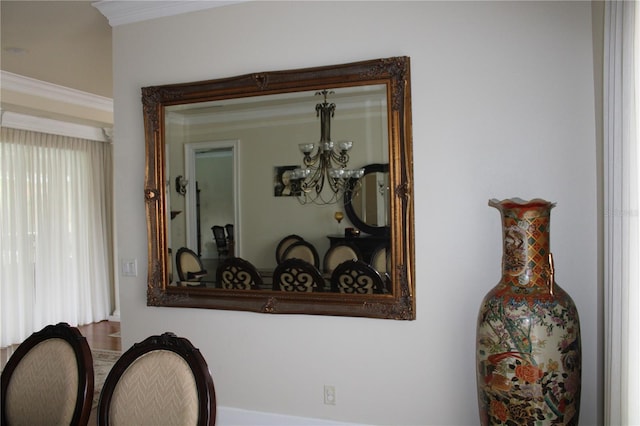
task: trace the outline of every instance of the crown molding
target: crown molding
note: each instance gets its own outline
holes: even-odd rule
[[[244,2],[249,0],[205,0],[141,1],[111,0],[103,0],[91,3],[108,19],[109,24],[113,27],[121,25],[191,12],[229,5]]]
[[[79,138],[103,142],[110,142],[111,138],[110,129],[104,129],[85,125],[66,122],[8,111],[0,110],[0,125],[3,127],[37,132]]]
[[[49,99],[57,102],[61,102],[111,113],[113,112],[113,99],[105,97],[54,84],[5,71],[0,70],[0,80],[2,89],[16,92],[28,95]]]

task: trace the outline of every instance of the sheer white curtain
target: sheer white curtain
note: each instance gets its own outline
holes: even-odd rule
[[[639,76],[638,71],[638,37],[640,33],[637,29],[639,7],[632,1],[608,1],[605,5],[604,105],[605,239],[605,417],[607,425],[640,425],[640,281],[640,236],[638,203],[640,190],[638,168],[640,162],[637,133]]]
[[[111,148],[109,144],[82,139],[2,127],[0,138],[0,347],[21,342],[33,332],[48,324],[63,321],[75,325],[106,319],[109,315],[111,291],[111,214],[112,171]]]

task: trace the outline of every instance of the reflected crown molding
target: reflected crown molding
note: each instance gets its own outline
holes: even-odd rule
[[[224,128],[228,131],[237,128],[263,127],[267,126],[274,127],[296,123],[316,123],[318,119],[312,107],[318,102],[314,95],[316,90],[286,94],[287,100],[283,102],[281,95],[262,96],[258,98],[244,98],[216,101],[195,105],[178,105],[167,108],[167,114],[166,118],[170,123],[191,126],[217,124],[219,130]],[[386,113],[387,105],[384,85],[371,87],[341,88],[339,94],[335,96],[340,102],[340,111],[343,117],[376,117]]]
[[[168,1],[134,1],[112,0],[103,0],[92,3],[108,20],[111,27],[148,20],[218,7],[245,2],[250,0],[226,0]]]

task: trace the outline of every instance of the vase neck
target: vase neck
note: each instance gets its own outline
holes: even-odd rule
[[[504,284],[530,288],[534,287],[547,288],[549,280],[549,240],[550,208],[542,208],[538,207],[529,209],[521,206],[512,209],[508,208],[502,209],[503,231],[503,256],[502,263],[503,275],[502,280]]]

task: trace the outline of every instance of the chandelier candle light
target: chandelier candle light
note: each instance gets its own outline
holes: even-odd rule
[[[332,204],[337,202],[350,179],[360,179],[364,173],[364,168],[352,170],[346,168],[349,161],[349,152],[353,145],[353,141],[339,141],[335,145],[330,136],[331,119],[334,115],[336,104],[327,102],[327,95],[335,93],[326,89],[315,93],[324,96],[324,102],[316,104],[316,114],[321,118],[321,137],[319,143],[307,143],[299,144],[299,148],[304,156],[303,160],[305,168],[294,169],[291,174],[292,190],[297,194],[301,203]],[[323,194],[326,181],[330,190]]]

